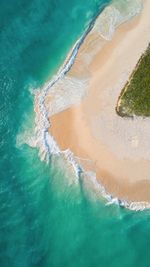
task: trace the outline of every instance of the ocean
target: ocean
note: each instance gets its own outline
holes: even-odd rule
[[[134,212],[115,205],[107,205],[107,203],[85,178],[83,173],[78,180],[76,174],[68,170],[68,164],[62,157],[49,155],[45,160],[41,160],[41,154],[38,147],[33,148],[35,140],[35,95],[41,87],[56,74],[63,63],[68,53],[75,43],[85,32],[93,19],[112,1],[96,0],[46,0],[18,1],[14,0],[8,2],[1,0],[0,17],[0,90],[1,94],[0,101],[0,235],[0,267],[76,267],[107,266],[115,267],[119,266],[126,267],[149,267],[150,229],[150,211]],[[108,32],[102,26],[102,34],[109,40],[116,26],[134,15],[134,9],[139,5],[139,1],[116,0],[112,3],[119,8],[124,16],[119,20],[115,18]],[[130,7],[131,2],[135,4]]]

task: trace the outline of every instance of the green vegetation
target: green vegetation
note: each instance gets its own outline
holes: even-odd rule
[[[123,116],[132,117],[133,115],[140,116],[150,116],[150,43],[146,51],[142,56],[139,61],[136,67],[129,80],[122,91],[117,104],[116,110],[118,114],[119,115],[123,117]]]

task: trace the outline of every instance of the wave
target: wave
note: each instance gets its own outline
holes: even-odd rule
[[[69,106],[71,102],[63,102],[63,97],[61,98],[59,94],[56,97],[55,92],[55,86],[64,86],[62,79],[67,80],[70,90],[70,85],[77,83],[77,88],[82,87],[87,84],[87,80],[80,80],[70,79],[65,77],[66,73],[68,73],[74,63],[79,50],[89,32],[97,30],[105,39],[110,39],[116,27],[121,23],[125,21],[138,13],[141,9],[142,0],[135,0],[136,4],[136,9],[134,9],[135,5],[131,5],[132,9],[128,14],[128,9],[121,11],[119,4],[118,4],[117,0],[113,2],[113,4],[105,8],[99,17],[100,18],[95,17],[79,40],[77,41],[67,59],[63,65],[58,72],[58,74],[40,90],[38,90],[35,96],[36,129],[35,130],[37,138],[36,141],[36,146],[39,147],[39,151],[41,159],[49,162],[51,156],[56,154],[63,155],[73,168],[78,182],[81,177],[82,173],[87,176],[91,181],[93,185],[107,201],[107,205],[112,204],[116,204],[122,207],[127,208],[131,210],[143,210],[147,208],[150,208],[150,204],[146,202],[129,202],[114,197],[106,191],[106,190],[98,181],[97,183],[96,174],[92,172],[87,172],[79,162],[72,152],[68,149],[64,151],[60,150],[56,142],[49,132],[50,125],[49,116]],[[50,89],[55,99],[55,104],[48,109],[47,110],[46,99]],[[84,94],[84,89],[78,98],[78,101]],[[123,2],[130,3],[134,1],[127,1],[127,0]],[[67,95],[69,90],[66,90]],[[74,100],[74,93],[72,98]]]

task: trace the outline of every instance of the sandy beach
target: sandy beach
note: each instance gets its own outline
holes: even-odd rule
[[[115,109],[118,98],[121,91],[136,65],[141,55],[147,47],[150,40],[150,21],[149,16],[150,4],[150,0],[145,0],[142,12],[131,20],[121,25],[116,31],[111,41],[106,41],[101,37],[93,33],[88,36],[80,50],[74,65],[68,74],[68,78],[86,80],[86,94],[81,101],[62,111],[50,117],[51,126],[49,130],[61,149],[64,150],[68,148],[78,157],[91,160],[93,169],[96,173],[97,180],[114,196],[132,201],[150,201],[150,144],[149,140],[150,130],[150,119],[139,118],[129,119],[119,117],[116,113]],[[47,99],[47,105],[51,106],[51,94]],[[83,163],[85,168],[89,168]],[[86,58],[89,53],[90,57]]]

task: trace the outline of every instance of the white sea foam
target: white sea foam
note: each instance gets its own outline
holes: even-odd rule
[[[133,202],[127,201],[123,199],[118,199],[120,198],[115,197],[106,191],[105,187],[99,182],[98,182],[96,178],[96,174],[94,172],[90,171],[86,171],[84,170],[85,175],[89,178],[92,183],[92,184],[96,191],[98,191],[103,198],[106,199],[107,202],[106,205],[110,205],[114,204],[118,206],[126,208],[133,211],[142,211],[146,209],[150,209],[150,203],[148,202],[142,201],[144,202]]]
[[[35,148],[37,145],[37,140],[36,136],[33,136],[33,135],[30,131],[26,130],[28,131],[23,131],[23,134],[22,132],[17,135],[16,142],[16,146],[19,147],[20,147],[24,144],[26,144],[33,148]]]
[[[63,78],[64,78],[65,74],[69,71],[73,64],[77,55],[79,49],[83,42],[85,38],[92,28],[95,20],[93,20],[85,32],[78,41],[77,41],[65,63],[60,69],[55,77],[47,83],[46,83],[44,87],[35,94],[35,105],[36,117],[35,121],[36,123],[36,127],[35,131],[37,136],[37,146],[39,147],[40,155],[42,159],[46,159],[48,161],[52,154],[56,154],[60,153],[60,150],[57,144],[52,136],[50,136],[49,131],[50,124],[49,121],[49,112],[50,112],[47,108],[46,102],[46,98],[48,94],[52,89],[55,85],[57,83]],[[59,110],[63,108],[64,104],[63,105],[59,104]],[[54,112],[54,109],[52,109],[51,112]],[[77,174],[78,172],[78,167],[77,169]]]
[[[107,40],[111,40],[116,28],[121,24],[129,20],[133,17],[140,13],[142,9],[143,5],[143,1],[141,0],[123,0],[117,1],[119,0],[113,0],[112,4],[106,7],[102,13],[97,20],[95,25],[94,28],[103,38]]]
[[[70,77],[66,75],[63,79],[61,79],[51,88],[50,95],[51,100],[50,103],[52,104],[46,104],[47,108],[48,113],[49,111],[49,116],[51,116],[68,108],[74,104],[78,104],[84,96],[87,91],[88,87],[88,79],[79,79],[75,77]]]

